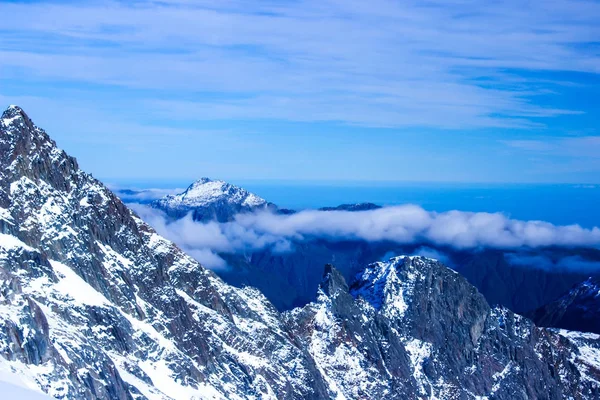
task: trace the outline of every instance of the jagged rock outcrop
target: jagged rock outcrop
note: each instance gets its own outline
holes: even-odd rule
[[[396,257],[387,262],[370,264],[349,289],[340,273],[328,268],[316,302],[286,314],[293,333],[312,356],[329,383],[333,381],[341,398],[457,398],[532,399],[594,398],[600,395],[598,383],[598,336],[583,338],[575,333],[572,337],[534,326],[532,322],[503,308],[490,308],[483,296],[460,275],[434,260],[421,257]],[[585,355],[581,354],[574,340],[588,340]]]
[[[209,221],[213,220],[221,222],[231,221],[237,213],[268,209],[276,210],[275,206],[258,196],[244,189],[220,180],[212,180],[208,178],[201,178],[189,186],[184,192],[174,195],[168,195],[161,199],[153,201],[150,205],[155,208],[164,211],[168,216],[176,219],[184,217],[190,214],[195,221]]]
[[[290,340],[278,313],[257,290],[231,288],[172,244],[159,236],[98,181],[78,169],[76,161],[60,150],[44,131],[36,127],[19,107],[10,107],[2,116],[0,128],[0,305],[0,363],[26,375],[48,394],[60,398],[98,398],[105,399],[214,397],[219,398],[327,398],[327,388],[309,355]]]
[[[144,223],[101,183],[79,169],[75,160],[60,150],[44,131],[34,125],[21,108],[12,106],[0,118],[0,370],[10,370],[49,395],[64,399],[249,399],[474,398],[560,398],[591,399],[599,397],[598,337],[542,329],[505,309],[493,309],[464,278],[432,259],[403,257],[369,265],[349,287],[340,272],[328,266],[316,302],[282,315],[257,289],[230,287]]]

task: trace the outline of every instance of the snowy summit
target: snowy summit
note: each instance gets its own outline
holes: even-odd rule
[[[162,210],[170,216],[175,218],[179,218],[190,213],[195,220],[203,221],[210,220],[227,221],[232,219],[234,215],[240,212],[246,212],[271,206],[266,200],[244,189],[221,180],[212,180],[208,178],[201,178],[189,186],[184,192],[174,195],[169,195],[152,203],[152,207]]]
[[[428,399],[597,399],[600,392],[600,335],[541,328],[507,309],[490,306],[482,295],[465,278],[435,260],[421,257],[398,257],[368,266],[350,283],[331,265],[326,266],[316,301],[282,314],[256,288],[230,286],[148,226],[100,182],[85,172],[19,109],[7,109],[0,121],[0,390],[3,398],[34,398],[39,390],[57,399],[141,400],[242,399],[289,400]],[[231,204],[240,205],[248,195]],[[217,201],[208,205],[231,205]]]

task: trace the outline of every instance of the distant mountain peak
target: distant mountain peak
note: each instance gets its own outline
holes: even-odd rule
[[[160,209],[172,217],[179,218],[191,213],[194,219],[199,221],[216,220],[223,222],[233,219],[234,215],[240,212],[246,212],[271,206],[266,200],[244,189],[221,180],[214,180],[204,177],[194,182],[182,193],[166,196],[150,204],[155,208]]]
[[[342,276],[329,265],[317,301],[282,315],[257,289],[231,287],[150,228],[101,183],[82,171],[43,132],[24,117],[0,127],[0,371],[12,371],[30,385],[60,399],[189,399],[194,398],[235,399],[340,399],[493,398],[596,399],[600,390],[599,337],[561,336],[554,331],[535,327],[530,321],[503,309],[491,309],[483,297],[462,277],[436,261],[420,257],[396,257],[387,262],[370,264],[349,291]],[[212,181],[192,187],[191,192],[209,185]]]
[[[222,180],[213,180],[207,177],[203,177],[193,183],[181,194],[172,196],[174,198],[181,199],[182,202],[190,205],[203,205],[215,202],[225,198],[228,202],[241,204],[245,206],[254,207],[263,205],[267,203],[264,199],[240,187],[233,185]]]

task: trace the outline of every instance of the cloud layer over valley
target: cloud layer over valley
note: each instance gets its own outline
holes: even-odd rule
[[[527,250],[552,246],[563,247],[600,247],[600,228],[585,229],[577,225],[558,226],[542,221],[523,221],[512,219],[501,213],[480,213],[453,211],[439,213],[427,211],[417,205],[404,205],[359,212],[306,210],[290,215],[281,215],[269,212],[238,214],[233,221],[225,223],[208,222],[204,223],[193,221],[190,216],[174,221],[168,219],[162,212],[143,205],[131,204],[133,209],[162,235],[175,242],[186,251],[210,268],[224,268],[227,264],[217,253],[241,253],[268,248],[277,253],[292,251],[296,242],[318,239],[334,241],[351,240],[363,240],[369,242],[387,241],[399,244],[423,244],[432,247],[448,247],[459,250],[492,248],[510,250]],[[586,269],[597,266],[577,259],[575,265]],[[559,268],[568,268],[570,263],[560,262],[552,264]],[[547,260],[540,267],[546,269],[549,265]],[[519,265],[523,264],[522,258],[514,262]]]

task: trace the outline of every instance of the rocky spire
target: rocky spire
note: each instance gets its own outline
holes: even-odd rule
[[[0,120],[0,167],[2,171],[0,192],[0,205],[6,204],[8,185],[24,176],[34,182],[43,181],[59,190],[70,190],[73,182],[73,177],[79,170],[76,159],[67,155],[64,151],[57,148],[56,144],[47,134],[44,130],[36,126],[28,116],[20,107],[11,105],[4,111]]]
[[[342,274],[331,264],[326,264],[324,268],[323,278],[321,284],[320,282],[319,288],[323,293],[330,297],[337,297],[338,294],[343,293],[348,293],[348,286]]]

